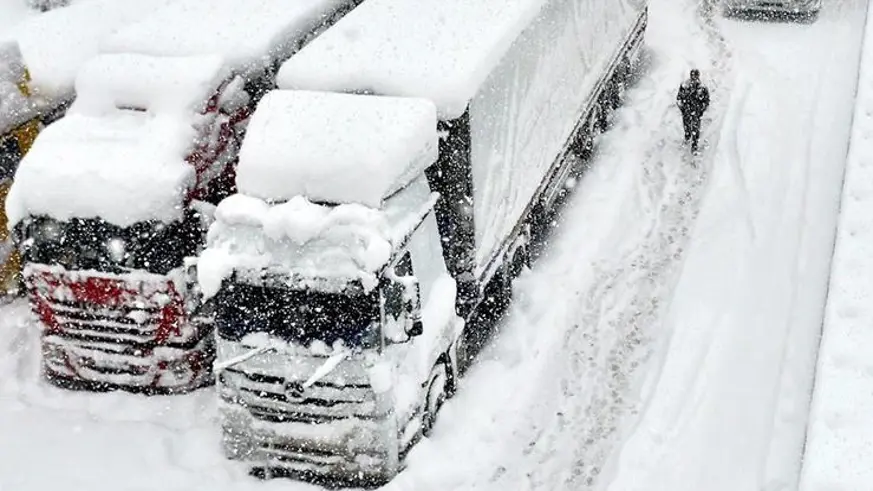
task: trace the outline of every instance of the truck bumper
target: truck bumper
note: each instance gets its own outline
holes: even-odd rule
[[[217,377],[216,384],[219,395],[219,412],[223,436],[223,447],[227,458],[245,461],[253,469],[265,469],[272,473],[309,481],[357,485],[381,483],[390,480],[399,469],[399,442],[392,393],[377,394],[373,389],[362,358],[348,358],[331,372],[304,390],[301,385],[327,358],[312,355],[306,348],[289,346],[288,351],[267,353],[225,369]],[[252,349],[239,342],[226,340],[217,335],[218,360],[233,359]]]
[[[87,271],[69,271],[57,266],[27,264],[23,275],[32,310],[42,328],[43,371],[47,381],[67,389],[100,391],[119,389],[156,394],[186,392],[210,383],[214,349],[210,323],[202,319],[189,320],[184,307],[184,297],[177,290],[173,281],[164,276],[141,273],[134,275],[117,275]]]
[[[219,406],[222,424],[222,444],[225,455],[230,459],[245,461],[252,470],[313,482],[358,486],[383,484],[391,479],[397,472],[397,466],[388,447],[397,441],[385,442],[384,429],[392,423],[383,417],[367,420],[349,419],[318,423],[284,422],[270,422],[256,417],[243,406],[222,400]]]

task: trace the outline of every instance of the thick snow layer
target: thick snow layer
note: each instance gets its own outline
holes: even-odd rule
[[[424,169],[436,161],[438,149],[435,107],[428,101],[416,99],[294,91],[273,91],[263,98],[251,120],[240,153],[240,161],[237,173],[237,186],[241,193],[275,202],[302,196],[312,201],[334,203],[356,203],[375,208],[381,207],[383,200],[423,173]]]
[[[368,0],[283,65],[276,80],[280,88],[347,91],[369,90],[384,95],[425,97],[434,101],[442,119],[453,119],[460,116],[485,81],[525,28],[529,26],[548,2],[544,0],[427,0],[412,2],[399,2],[391,0]],[[603,3],[589,0],[579,4],[579,14],[596,20],[602,18],[587,12]],[[624,10],[625,2],[608,2],[622,5],[616,12]],[[599,52],[595,50],[578,56],[590,56]]]
[[[103,54],[94,58],[84,65],[78,75],[75,84],[77,98],[70,111],[95,116],[113,113],[122,108],[130,108],[160,114],[179,114],[186,116],[203,112],[210,97],[216,93],[218,88],[229,76],[222,59],[217,56],[183,57],[158,57],[136,54]]]
[[[870,303],[873,293],[873,255],[871,251],[871,233],[873,226],[870,210],[873,181],[870,165],[873,160],[873,16],[868,13],[848,159],[824,325],[817,366],[800,489],[804,491],[860,490],[870,488],[873,478],[873,373],[871,362],[873,314]]]
[[[154,9],[139,22],[126,27],[104,41],[100,48],[105,52],[129,52],[165,56],[183,56],[213,54],[221,55],[234,70],[244,72],[259,72],[269,68],[274,61],[287,58],[310,31],[341,7],[350,4],[351,0],[307,0],[303,1],[269,0],[242,3],[238,0],[176,0],[159,9]]]
[[[194,179],[194,169],[185,160],[198,136],[190,120],[174,116],[135,111],[117,111],[111,115],[91,116],[74,112],[46,127],[22,161],[6,202],[6,210],[11,227],[29,215],[47,215],[62,220],[78,217],[100,217],[121,227],[148,220],[173,221],[181,216],[181,204]]]
[[[209,229],[207,245],[198,262],[198,280],[205,296],[210,297],[217,293],[222,281],[234,272],[261,277],[261,271],[274,272],[281,281],[311,283],[316,282],[324,288],[341,290],[354,280],[360,280],[366,290],[370,290],[377,285],[377,274],[433,205],[435,200],[422,176],[391,198],[383,209],[376,209],[353,203],[330,206],[315,204],[301,196],[277,205],[270,205],[258,198],[238,194],[225,199],[216,209],[216,221]]]
[[[33,86],[42,97],[66,99],[72,95],[76,75],[80,67],[97,53],[100,40],[109,35],[122,26],[140,19],[153,10],[167,3],[171,0],[79,0],[67,7],[54,9],[46,13],[32,16],[17,25],[2,37],[18,41],[33,80]]]

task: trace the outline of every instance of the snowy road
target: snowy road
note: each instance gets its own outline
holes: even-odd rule
[[[800,452],[817,330],[820,324],[856,71],[863,1],[828,2],[819,23],[804,26],[717,21],[729,44],[722,46],[688,1],[651,0],[648,44],[651,64],[602,142],[597,163],[578,185],[544,257],[520,280],[516,302],[501,331],[463,381],[458,395],[446,405],[434,433],[411,453],[408,468],[386,490],[507,489],[790,490]],[[220,455],[212,390],[181,397],[147,398],[124,394],[93,395],[61,392],[38,383],[36,332],[21,303],[2,309],[0,336],[0,489],[53,489],[60,484],[74,490],[314,489],[299,483],[254,481]],[[691,66],[698,66],[714,88],[707,156],[699,168],[689,166],[680,144],[680,122],[672,101],[678,84]]]
[[[847,0],[826,4],[818,23],[808,26],[723,21],[719,23],[733,50],[737,76],[735,95],[716,160],[716,169],[666,324],[671,331],[663,367],[652,382],[655,387],[641,423],[624,447],[617,476],[609,490],[779,490],[796,489],[818,337],[826,291],[856,80],[865,1]]]

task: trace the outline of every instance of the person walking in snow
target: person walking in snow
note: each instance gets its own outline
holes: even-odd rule
[[[692,153],[697,151],[700,134],[701,119],[704,111],[708,108],[709,102],[709,91],[700,81],[700,72],[696,69],[691,69],[689,78],[682,83],[677,94],[677,102],[682,115],[686,143],[690,142]]]

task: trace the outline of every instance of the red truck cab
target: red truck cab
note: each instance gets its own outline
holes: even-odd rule
[[[48,126],[36,141],[17,174],[7,202],[7,211],[25,263],[23,273],[29,299],[43,330],[44,373],[50,382],[67,388],[101,390],[120,388],[154,393],[183,392],[210,383],[214,351],[209,317],[198,315],[199,301],[186,272],[186,258],[197,255],[204,242],[213,204],[234,191],[233,167],[250,109],[241,79],[232,75],[220,57],[157,57],[127,54],[100,55],[82,69],[76,81],[77,99],[64,118]]]

